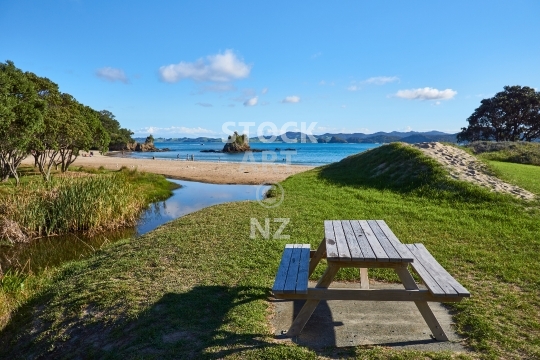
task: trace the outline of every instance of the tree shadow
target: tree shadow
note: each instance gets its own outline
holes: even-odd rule
[[[196,359],[203,358],[220,358],[243,351],[280,346],[280,344],[270,341],[266,333],[256,331],[257,326],[248,321],[236,321],[241,310],[249,311],[251,301],[266,300],[268,289],[260,287],[197,286],[184,293],[166,293],[155,303],[147,309],[133,316],[119,317],[111,321],[97,309],[85,309],[85,313],[92,313],[96,315],[91,321],[83,318],[67,318],[54,332],[61,332],[63,336],[52,339],[50,326],[46,324],[37,324],[40,314],[46,305],[37,306],[34,300],[27,311],[19,311],[4,330],[0,333],[0,357],[31,358],[45,357],[60,358],[168,358]],[[40,298],[39,304],[48,304],[51,297],[47,295]],[[25,331],[16,333],[14,326],[25,326]],[[238,308],[246,305],[246,309]]]

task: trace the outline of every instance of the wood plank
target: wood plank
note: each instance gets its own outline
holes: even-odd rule
[[[392,244],[388,239],[375,220],[367,220],[368,224],[371,228],[375,236],[376,236],[387,255],[390,261],[397,261],[401,262],[402,260],[401,256],[396,250]]]
[[[461,296],[470,296],[470,292],[459,283],[452,275],[448,273],[446,269],[440,265],[432,255],[425,247],[423,244],[415,244],[416,248],[421,252],[423,258],[429,261],[432,266],[437,267],[437,272],[441,277],[441,281],[445,281]]]
[[[322,258],[326,258],[326,242],[324,238],[319,245],[318,249],[315,251],[311,251],[310,254],[312,256],[310,261],[309,264],[309,268],[308,277],[312,274],[318,264]]]
[[[435,295],[446,296],[446,294],[444,291],[433,278],[430,274],[428,270],[426,270],[422,264],[422,259],[415,259],[415,261],[411,264],[413,268],[422,279],[430,291]],[[406,247],[413,246],[415,244],[407,244]],[[411,253],[412,257],[414,255]]]
[[[295,293],[296,291],[297,280],[300,266],[301,262],[302,248],[301,249],[302,244],[294,244],[294,246],[290,260],[289,267],[284,287],[283,288],[283,293]]]
[[[368,242],[376,257],[376,262],[385,262],[389,261],[388,255],[386,253],[375,235],[372,231],[367,221],[363,220],[360,220],[359,223]]]
[[[290,261],[294,248],[294,244],[286,244],[281,259],[275,279],[273,287],[271,292],[278,293],[283,293],[283,288],[284,288]]]
[[[458,296],[457,292],[443,277],[440,272],[441,266],[436,262],[434,258],[431,260],[425,257],[421,250],[415,245],[419,244],[411,244],[408,248],[413,254],[416,258],[415,262],[419,262],[429,274],[431,278],[422,278],[430,290],[434,282],[442,289],[447,296]]]
[[[350,250],[351,260],[360,260],[358,261],[364,260],[364,257],[360,247],[357,240],[350,221],[342,220],[341,222],[345,236],[347,242]]]
[[[275,294],[275,298],[284,299],[304,299],[327,300],[344,300],[367,301],[415,301],[438,302],[459,302],[463,299],[460,297],[455,297],[451,298],[442,296],[435,296],[428,290],[383,289],[369,289],[365,290],[345,288],[331,288],[327,289],[317,288],[308,288],[307,294]]]
[[[298,336],[311,316],[313,312],[317,306],[320,300],[314,299],[308,299],[305,303],[286,334],[286,336],[291,337]],[[323,275],[317,284],[315,288],[328,288],[339,269],[339,267],[331,263],[329,263],[327,268]],[[301,295],[299,294],[290,294],[293,295]]]
[[[361,289],[369,289],[369,285],[368,268],[360,268],[360,285]]]
[[[300,258],[300,262],[297,281],[295,291],[295,293],[300,294],[306,294],[308,287],[309,268],[310,262],[310,244],[302,244],[302,247],[300,248],[301,254]]]
[[[351,256],[350,251],[347,243],[341,221],[336,220],[332,222],[334,228],[334,232],[338,250],[339,261],[351,261]]]
[[[364,261],[375,261],[376,257],[359,223],[359,221],[355,220],[351,220],[350,223],[360,248],[364,257]]]
[[[397,237],[392,231],[389,227],[384,220],[376,220],[377,223],[386,236],[392,243],[397,252],[399,253],[402,258],[402,261],[408,262],[412,262],[414,258],[410,252],[407,248]]]
[[[326,247],[327,259],[330,260],[335,260],[339,259],[337,246],[334,231],[333,225],[331,220],[325,220],[324,222],[325,236]]]
[[[440,341],[448,341],[447,336],[426,301],[415,301],[415,304],[435,338]],[[418,287],[415,282],[407,268],[399,268],[395,270],[403,284],[406,290],[418,290]]]

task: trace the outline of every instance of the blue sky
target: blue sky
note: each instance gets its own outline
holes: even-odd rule
[[[13,60],[17,67],[51,79],[81,102],[97,110],[106,109],[114,113],[121,124],[141,136],[149,134],[169,137],[222,136],[224,123],[230,129],[242,130],[241,122],[253,122],[252,133],[264,122],[274,123],[279,130],[285,123],[316,123],[313,132],[366,132],[401,130],[458,132],[482,99],[492,96],[506,85],[519,85],[540,88],[540,1],[303,1],[136,1],[62,0],[50,1],[0,0],[0,61]]]

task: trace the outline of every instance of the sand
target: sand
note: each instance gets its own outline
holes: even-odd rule
[[[528,200],[534,199],[535,195],[517,186],[509,184],[489,174],[484,164],[475,157],[462,150],[455,147],[446,145],[436,142],[430,142],[428,143],[421,143],[412,145],[418,148],[427,155],[435,159],[447,168],[450,174],[453,178],[471,182],[481,186],[489,188],[490,190],[510,194],[516,197]]]
[[[125,166],[130,169],[136,168],[140,171],[150,172],[164,175],[170,178],[219,184],[253,184],[274,183],[282,181],[288,177],[297,173],[312,169],[314,166],[308,166],[281,164],[268,164],[213,162],[155,159],[157,160],[123,157],[117,153],[113,156],[104,156],[94,151],[94,157],[78,157],[72,165],[98,168],[102,166],[107,169],[115,170]],[[29,156],[23,163],[33,164],[33,157]]]
[[[312,169],[314,166],[308,166],[281,164],[240,163],[220,162],[211,162],[176,160],[158,160],[123,157],[118,153],[113,156],[103,156],[96,152],[93,157],[78,157],[73,166],[98,167],[103,166],[108,169],[118,169],[123,166],[140,170],[164,175],[170,178],[219,184],[252,184],[275,183],[281,181],[294,174]],[[412,144],[427,155],[434,158],[446,167],[453,178],[471,182],[498,192],[508,193],[520,198],[528,200],[535,199],[535,195],[519,187],[507,183],[489,174],[482,163],[475,157],[458,148],[435,142]],[[27,164],[34,164],[31,156],[23,161]]]

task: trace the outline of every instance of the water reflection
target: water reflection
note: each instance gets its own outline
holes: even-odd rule
[[[165,201],[152,204],[141,216],[140,220],[136,227],[103,233],[93,237],[89,237],[79,234],[38,239],[28,244],[18,244],[14,246],[0,246],[0,274],[10,269],[38,272],[44,269],[57,266],[67,261],[85,258],[101,248],[117,241],[146,233],[167,222],[195,211],[217,204],[234,201],[255,200],[267,191],[270,187],[264,187],[264,191],[260,192],[260,187],[252,185],[221,185],[168,179],[182,186],[174,191],[172,196]]]

